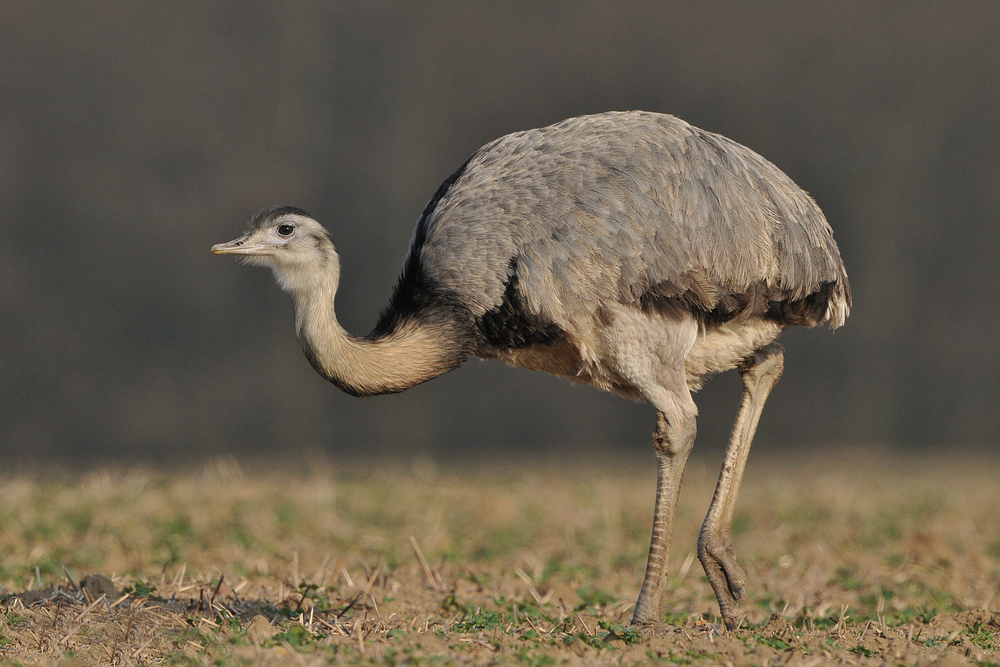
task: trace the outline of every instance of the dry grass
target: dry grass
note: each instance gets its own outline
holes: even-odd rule
[[[749,577],[744,626],[732,635],[718,632],[717,605],[692,552],[714,481],[716,463],[692,462],[685,484],[672,553],[668,626],[646,638],[625,627],[639,586],[647,548],[654,482],[652,459],[600,461],[568,467],[549,461],[441,470],[425,459],[393,469],[337,469],[321,460],[304,471],[265,471],[265,467],[222,460],[189,474],[146,470],[0,475],[0,660],[22,664],[62,660],[70,664],[418,664],[516,663],[527,664],[757,663],[821,664],[834,658],[854,664],[925,663],[943,656],[986,664],[1000,664],[1000,613],[996,613],[1000,565],[1000,465],[988,458],[961,461],[927,457],[877,457],[829,451],[795,461],[752,459],[734,526],[734,540]]]

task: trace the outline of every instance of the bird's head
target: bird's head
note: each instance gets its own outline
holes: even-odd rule
[[[262,211],[250,219],[248,232],[233,241],[214,245],[211,250],[215,254],[237,255],[245,264],[270,267],[282,289],[294,295],[314,289],[321,283],[332,278],[334,290],[339,279],[339,259],[335,247],[326,230],[303,210],[288,206],[279,206]]]

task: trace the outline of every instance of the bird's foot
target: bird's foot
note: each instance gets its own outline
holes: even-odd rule
[[[710,538],[700,541],[698,554],[710,583],[716,594],[725,626],[730,632],[738,628],[737,614],[740,600],[744,599],[746,577],[743,569],[736,561],[734,547],[728,539],[720,540]]]
[[[724,612],[723,611],[722,616],[725,627],[728,632],[735,632],[740,626],[741,622],[735,614],[735,610]]]

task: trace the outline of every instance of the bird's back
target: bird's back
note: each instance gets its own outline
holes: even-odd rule
[[[429,279],[435,288],[452,294],[481,322],[514,307],[523,316],[568,332],[594,320],[602,304],[613,303],[648,309],[684,308],[709,321],[725,321],[744,314],[771,318],[783,325],[842,324],[850,308],[849,284],[831,229],[814,201],[775,166],[745,147],[667,115],[643,112],[616,112],[569,119],[552,126],[507,135],[481,148],[441,187],[419,221],[407,261],[407,273]]]

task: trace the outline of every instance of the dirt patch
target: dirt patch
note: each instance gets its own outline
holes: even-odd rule
[[[441,661],[453,664],[641,664],[651,660],[677,664],[824,664],[834,661],[846,664],[995,664],[1000,662],[1000,614],[980,610],[938,615],[926,622],[913,622],[897,627],[882,627],[870,621],[853,626],[845,619],[829,630],[795,626],[776,613],[762,626],[745,625],[731,634],[717,624],[694,617],[644,633],[629,629],[600,610],[566,604],[498,603],[492,592],[480,591],[458,598],[451,587],[426,587],[410,592],[396,574],[375,573],[376,589],[395,584],[401,600],[379,604],[361,588],[353,598],[316,596],[307,584],[284,599],[242,599],[229,588],[219,592],[201,585],[198,597],[124,596],[114,601],[103,594],[94,600],[87,590],[58,586],[15,596],[3,602],[3,656],[26,662],[59,657],[85,664],[147,664],[165,659],[184,664],[283,664],[294,656],[322,663],[416,664]]]
[[[439,471],[426,461],[395,471],[339,473],[320,465],[307,472],[255,472],[223,460],[193,474],[177,475],[147,471],[101,472],[74,477],[0,478],[0,659],[24,664],[62,660],[67,664],[381,664],[777,664],[1000,664],[1000,614],[990,609],[1000,578],[1000,483],[982,465],[949,467],[944,464],[811,468],[808,461],[765,466],[749,476],[734,526],[734,540],[749,578],[741,628],[729,634],[719,624],[715,600],[693,554],[698,525],[711,492],[712,471],[693,465],[678,514],[666,624],[642,633],[626,626],[642,574],[651,510],[652,472],[623,463],[571,469],[529,465],[502,471]]]

